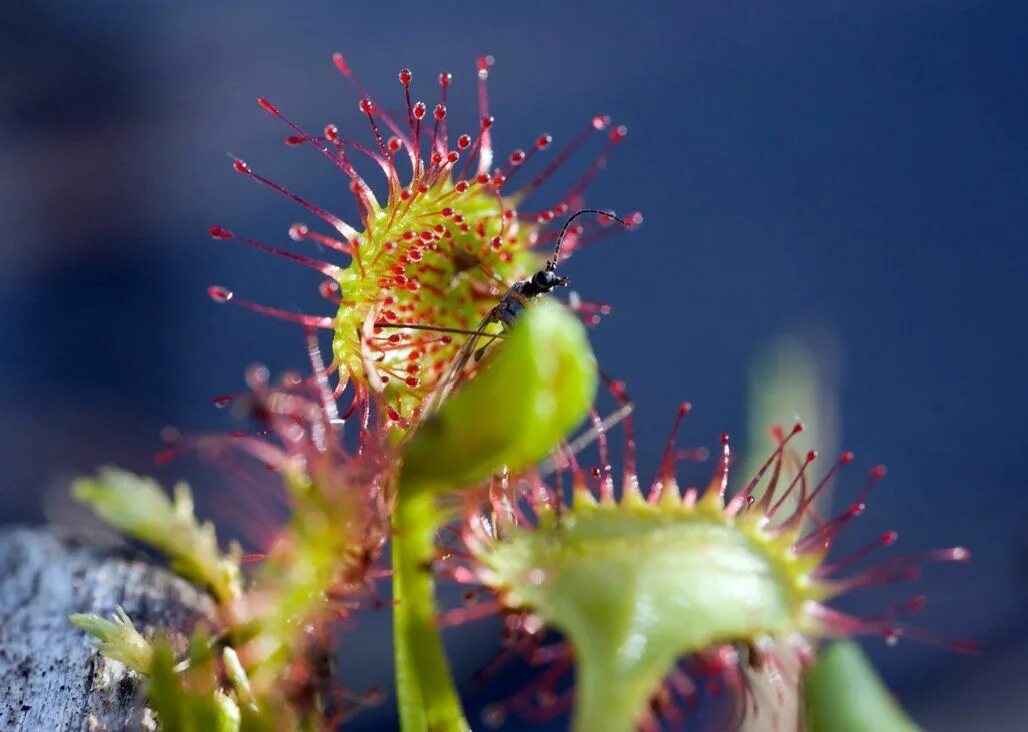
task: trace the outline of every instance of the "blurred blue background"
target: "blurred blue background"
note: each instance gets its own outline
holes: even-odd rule
[[[434,103],[438,70],[455,74],[449,111],[456,128],[474,125],[473,63],[484,52],[498,59],[490,81],[497,147],[504,153],[546,131],[566,141],[592,113],[609,113],[630,132],[587,198],[592,205],[645,212],[645,226],[574,257],[565,270],[584,297],[613,303],[615,312],[592,333],[604,368],[629,382],[635,401],[643,477],[655,467],[678,400],[694,402],[684,441],[712,446],[722,430],[745,436],[751,372],[761,353],[783,335],[807,339],[837,390],[840,442],[866,466],[885,461],[891,474],[856,529],[854,543],[898,527],[906,549],[966,544],[975,555],[971,565],[930,568],[920,585],[931,604],[917,622],[942,634],[973,638],[986,652],[974,658],[912,643],[866,644],[894,691],[921,722],[933,730],[1024,729],[1028,667],[1028,542],[1024,529],[1028,388],[1026,193],[1028,189],[1028,5],[1021,2],[836,1],[631,4],[598,0],[591,3],[418,3],[8,3],[0,11],[0,513],[4,522],[42,521],[47,507],[59,515],[68,477],[107,461],[149,472],[162,425],[226,430],[226,416],[209,406],[213,395],[240,390],[243,366],[261,360],[274,370],[305,366],[301,335],[295,328],[211,303],[203,291],[214,282],[283,307],[325,312],[308,271],[208,239],[212,222],[276,244],[302,212],[232,172],[226,152],[242,156],[268,176],[346,216],[353,204],[335,171],[311,155],[282,148],[284,129],[253,103],[260,94],[312,129],[332,120],[364,137],[354,94],[328,60],[340,49],[381,102],[400,107],[399,67],[415,69],[415,92]],[[494,628],[470,632],[457,672],[465,683],[494,651]],[[843,605],[866,613],[903,594],[870,592]],[[360,721],[364,728],[390,727],[390,701]],[[374,617],[358,626],[358,636],[375,642],[388,626]],[[343,666],[364,673],[369,642],[344,657]],[[556,182],[568,184],[591,158],[582,154]],[[480,707],[498,693],[467,687],[471,706]],[[839,490],[856,491],[859,470]]]

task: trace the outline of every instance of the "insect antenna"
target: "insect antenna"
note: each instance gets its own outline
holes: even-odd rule
[[[581,209],[572,215],[565,221],[560,230],[556,241],[553,254],[546,264],[546,271],[551,272],[555,272],[558,262],[561,249],[563,242],[572,223],[578,217],[585,214],[593,214],[607,217],[616,221],[627,227],[634,226],[633,222],[619,217],[612,212],[598,209]]]

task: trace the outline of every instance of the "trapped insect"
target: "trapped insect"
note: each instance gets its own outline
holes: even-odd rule
[[[518,317],[531,300],[569,283],[569,278],[558,276],[556,272],[562,247],[571,225],[576,218],[588,213],[614,220],[629,228],[636,224],[635,219],[624,219],[611,212],[598,209],[581,209],[569,217],[562,226],[555,243],[553,253],[547,260],[543,268],[537,271],[529,278],[517,281],[507,289],[497,304],[488,312],[475,329],[469,331],[451,328],[438,328],[421,324],[376,322],[375,327],[409,328],[419,330],[434,330],[451,333],[464,333],[470,336],[455,357],[447,371],[421,411],[422,420],[432,414],[453,389],[472,356],[479,360],[493,340],[504,335],[515,323]],[[502,327],[499,332],[487,333],[487,328],[497,323]],[[484,336],[490,337],[486,344],[476,349],[478,342]]]

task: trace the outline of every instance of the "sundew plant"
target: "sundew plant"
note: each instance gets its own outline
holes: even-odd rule
[[[967,560],[966,549],[953,548],[875,560],[899,535],[886,532],[844,557],[831,552],[833,541],[859,517],[885,468],[874,465],[834,516],[818,500],[855,458],[802,453],[791,446],[802,425],[771,426],[769,454],[755,475],[737,477],[727,434],[698,487],[680,479],[679,463],[697,452],[678,448],[676,434],[691,405],[680,405],[657,472],[645,483],[637,476],[628,386],[603,374],[585,331],[610,309],[566,293],[561,263],[594,241],[638,227],[642,215],[584,208],[586,190],[628,131],[604,116],[585,117],[581,132],[560,146],[544,133],[523,149],[497,154],[487,85],[493,58],[477,60],[478,123],[456,130],[447,107],[452,75],[438,74],[435,105],[415,100],[411,70],[398,71],[403,112],[394,115],[365,92],[341,54],[333,62],[356,92],[369,129],[359,135],[330,124],[308,130],[265,98],[258,105],[285,127],[286,146],[308,148],[337,168],[343,182],[345,218],[263,176],[258,166],[234,159],[234,170],[302,209],[307,219],[288,228],[289,246],[258,239],[244,227],[210,226],[213,240],[252,247],[316,271],[325,312],[300,315],[215,284],[211,299],[295,324],[306,341],[310,372],[273,378],[263,366],[246,370],[247,393],[214,401],[235,404],[260,430],[216,436],[171,436],[162,461],[195,452],[217,463],[230,454],[280,479],[288,511],[270,538],[244,565],[242,548],[219,545],[213,524],[197,520],[188,486],[176,486],[171,499],[154,481],[109,468],[76,483],[73,491],[111,525],[166,554],[174,571],[208,591],[216,609],[180,642],[182,628],[140,628],[118,607],[112,617],[72,616],[103,654],[137,673],[160,727],[170,730],[336,729],[383,695],[372,689],[344,689],[333,669],[357,611],[392,612],[397,707],[404,732],[441,732],[500,727],[511,719],[546,720],[568,713],[574,730],[659,730],[702,719],[730,729],[758,722],[820,730],[912,730],[854,646],[828,640],[860,635],[919,639],[972,650],[901,621],[925,603],[919,596],[871,617],[854,617],[831,607],[834,597],[878,585],[914,580],[925,562]],[[530,681],[471,719],[465,713],[442,641],[443,629],[491,616],[503,619],[495,657],[480,674],[486,680],[508,662],[534,667]],[[579,164],[578,181],[555,197],[539,194],[556,170]],[[467,589],[458,607],[439,606],[437,582]],[[586,462],[586,446],[600,455],[595,465]],[[597,394],[615,406],[598,409]]]

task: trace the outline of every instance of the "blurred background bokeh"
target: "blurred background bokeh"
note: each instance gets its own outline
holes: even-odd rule
[[[592,113],[609,113],[630,132],[587,196],[591,204],[645,213],[645,225],[574,257],[565,271],[585,298],[610,302],[615,310],[592,334],[605,370],[626,380],[635,399],[642,476],[655,467],[678,400],[694,402],[682,441],[709,446],[726,430],[750,453],[767,448],[747,425],[751,410],[770,408],[758,387],[797,351],[806,355],[793,377],[817,376],[828,402],[783,407],[820,422],[826,441],[856,452],[860,464],[838,488],[853,492],[872,463],[888,463],[888,479],[850,538],[854,544],[896,527],[907,550],[963,544],[973,551],[971,565],[930,567],[918,588],[930,601],[917,623],[945,636],[971,637],[985,652],[977,658],[915,643],[865,644],[890,686],[918,720],[932,730],[1024,730],[1028,716],[1028,535],[1025,531],[1028,279],[1028,4],[1011,1],[921,0],[786,2],[524,3],[180,2],[6,3],[0,14],[0,521],[74,520],[64,498],[70,476],[109,462],[165,477],[191,475],[213,511],[223,486],[188,462],[153,468],[161,427],[170,423],[191,431],[232,429],[229,415],[210,406],[211,396],[240,390],[244,365],[263,361],[274,371],[305,366],[299,330],[210,302],[204,289],[214,282],[288,309],[325,312],[308,272],[254,252],[210,241],[206,226],[217,223],[276,244],[302,212],[231,171],[228,153],[242,156],[272,178],[347,216],[353,206],[339,175],[309,152],[283,149],[284,128],[253,103],[260,94],[312,129],[332,120],[365,139],[354,94],[328,60],[339,49],[382,103],[401,106],[397,69],[414,68],[416,92],[434,102],[436,72],[454,73],[449,118],[464,129],[474,124],[473,63],[484,52],[498,59],[490,81],[499,150],[525,146],[541,131],[566,141]],[[388,619],[361,617],[343,669],[362,684],[388,680]],[[495,626],[463,631],[458,674],[474,709],[512,688],[478,690],[468,681],[495,650]],[[899,590],[854,596],[843,607],[868,614],[905,595]],[[392,698],[358,721],[357,729],[390,728]],[[568,185],[580,169],[570,165],[555,183]]]

